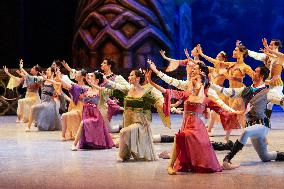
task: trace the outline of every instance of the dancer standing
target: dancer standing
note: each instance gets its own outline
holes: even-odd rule
[[[236,88],[240,88],[244,86],[243,80],[246,74],[253,78],[254,72],[249,65],[245,64],[243,59],[247,56],[248,52],[247,48],[243,45],[237,44],[237,45],[233,52],[233,58],[235,58],[238,60],[235,62],[220,62],[222,63],[231,65],[228,68],[228,78],[230,87]],[[242,99],[240,98],[236,98],[234,99],[230,98],[229,101],[229,106],[233,108],[235,110],[244,111],[244,103]],[[238,119],[241,126],[244,128],[246,123],[245,124],[245,119],[244,115],[238,115]],[[225,139],[226,140],[230,139],[228,133]],[[201,56],[206,56],[202,53],[201,51]]]
[[[209,57],[203,54],[203,51],[200,46],[197,46],[198,53],[204,58],[208,61],[211,62],[214,66],[214,68],[210,67],[209,68],[209,73],[210,71],[209,77],[211,82],[218,85],[223,86],[224,84],[225,78],[226,80],[229,65],[224,62],[228,62],[226,53],[223,51],[220,52],[215,59]],[[213,127],[215,122],[218,118],[217,114],[213,111],[211,111],[210,118],[208,125],[208,131],[209,135],[211,135],[211,131]],[[226,97],[220,93],[218,93],[219,96],[222,100],[223,101],[228,104],[228,100],[227,97]],[[228,141],[230,134],[230,128],[225,128],[227,129],[226,134],[226,138]]]
[[[122,91],[117,90],[113,90],[112,95],[112,97],[108,99],[107,103],[108,107],[105,113],[103,114],[107,114],[106,120],[105,121],[107,124],[110,132],[113,133],[118,133],[122,127],[122,125],[114,125],[110,123],[112,117],[124,108],[119,107],[123,104],[123,99],[125,95]],[[106,60],[105,58],[101,64],[101,69],[103,72],[105,78],[107,79],[125,86],[125,89],[130,88],[129,84],[121,75],[117,75],[113,73],[116,63],[112,60],[107,58]],[[101,83],[101,87],[108,87],[106,82]]]

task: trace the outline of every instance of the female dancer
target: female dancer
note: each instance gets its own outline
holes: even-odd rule
[[[228,67],[232,66],[232,63],[227,63],[227,56],[223,55],[225,54],[221,52],[217,55],[216,59],[214,59],[205,55],[200,45],[197,45],[197,50],[201,57],[205,58],[205,59],[213,64],[214,64],[214,68],[211,68],[210,71],[211,71],[209,75],[210,77],[210,81],[215,84],[219,83],[218,84],[218,85],[223,86],[225,80],[228,76]],[[210,120],[208,126],[208,130],[209,136],[214,125],[214,123],[218,117],[216,113],[212,111],[211,112]],[[228,142],[232,128],[229,128],[225,125],[223,125],[223,127],[226,132],[225,141],[227,141]],[[218,94],[218,95],[222,100],[228,104],[228,100],[223,94],[219,93]]]
[[[26,123],[28,122],[31,105],[32,106],[40,103],[40,99],[38,91],[40,87],[40,85],[38,82],[34,82],[34,77],[32,76],[36,76],[40,73],[40,68],[37,64],[36,66],[32,67],[29,75],[27,72],[23,73],[22,78],[16,77],[10,74],[7,68],[3,67],[5,72],[10,78],[9,83],[7,87],[8,88],[12,89],[20,85],[20,83],[24,82],[24,86],[22,86],[27,88],[27,90],[25,96],[25,98],[21,99],[18,100],[17,115],[17,122],[22,122]],[[23,61],[21,58],[20,63],[20,68],[24,67],[23,66]]]
[[[77,131],[82,119],[83,103],[82,99],[74,97],[71,94],[71,100],[70,98],[69,103],[68,112],[62,114],[62,140],[64,141],[67,139],[66,134],[68,134],[69,139],[74,140],[76,135]],[[75,76],[75,82],[76,80],[78,86],[85,88],[87,87],[85,84],[84,80],[86,75],[86,71],[83,69],[79,71],[76,71]],[[67,83],[69,82],[64,82]]]
[[[157,157],[154,148],[151,129],[150,125],[151,119],[151,106],[155,104],[156,102],[155,98],[152,95],[151,90],[147,90],[140,85],[144,82],[144,75],[142,71],[138,70],[132,70],[128,78],[130,86],[127,90],[124,85],[107,80],[107,84],[112,88],[124,91],[127,95],[124,100],[123,128],[120,132],[119,151],[119,159],[123,161],[127,161],[132,157],[136,160],[143,160],[150,161],[157,160]]]
[[[86,88],[81,86],[77,84],[70,84],[62,82],[64,87],[68,89],[73,98],[74,102],[79,101],[80,98],[83,102],[82,120],[78,129],[76,137],[72,145],[71,151],[76,151],[78,142],[79,142],[78,149],[106,149],[113,148],[114,144],[108,131],[108,129],[105,123],[102,115],[99,108],[106,106],[106,101],[108,98],[107,92],[103,91],[105,90],[99,91],[96,87]],[[103,76],[100,72],[89,73],[86,79],[89,85],[94,86],[100,85],[103,81]]]
[[[187,57],[187,59],[182,60],[178,60],[170,58],[165,55],[165,51],[160,51],[161,56],[166,60],[169,61],[169,65],[166,70],[166,72],[170,72],[175,70],[180,66],[186,66],[190,63],[195,63],[200,61],[200,57],[198,53],[196,46],[191,52],[191,56],[194,58],[192,60],[189,56],[188,50],[186,49],[185,48],[185,53]]]
[[[249,65],[245,64],[243,59],[247,56],[248,52],[247,48],[245,46],[237,44],[236,48],[233,52],[233,58],[235,58],[238,60],[235,62],[225,62],[219,61],[221,62],[219,63],[231,65],[228,67],[228,74],[227,78],[229,82],[230,87],[235,88],[239,88],[245,86],[243,83],[243,80],[246,74],[253,78],[254,72]],[[229,100],[229,106],[234,109],[237,110],[244,111],[244,108],[245,109],[243,100],[240,98],[233,99],[231,97]],[[244,115],[239,115],[238,118],[240,125],[244,128],[246,124],[245,120]],[[201,57],[205,56],[202,51],[200,46],[198,46],[198,52],[199,50]],[[225,139],[226,140],[228,140],[228,132]],[[209,57],[207,56],[207,58],[211,58]]]
[[[31,80],[36,81],[42,83],[41,92],[41,103],[37,105],[32,105],[29,120],[27,127],[28,127],[27,131],[30,131],[30,128],[33,121],[37,124],[38,129],[44,131],[49,131],[60,130],[61,128],[61,124],[59,112],[59,108],[60,107],[56,106],[56,103],[54,99],[57,95],[55,91],[53,82],[51,81],[55,79],[56,70],[53,68],[48,68],[46,71],[46,75],[41,76],[43,77],[39,77],[33,76]]]
[[[234,118],[236,114],[226,111],[212,100],[206,97],[204,91],[209,85],[208,73],[209,73],[208,69],[203,63],[198,63],[192,67],[191,80],[186,91],[167,90],[151,81],[151,72],[147,73],[147,78],[152,85],[165,94],[165,104],[167,107],[167,99],[173,98],[178,99],[184,99],[184,112],[183,123],[181,131],[176,135],[176,139],[174,143],[173,151],[169,167],[168,168],[168,173],[172,175],[176,173],[176,171],[187,171],[189,170],[193,172],[204,173],[218,172],[222,171],[209,139],[205,126],[201,118],[206,108],[209,108],[221,115],[221,120],[223,124],[234,125],[238,124]],[[149,61],[150,67],[155,73],[159,73],[159,72],[153,62]],[[169,112],[169,104],[167,109]]]

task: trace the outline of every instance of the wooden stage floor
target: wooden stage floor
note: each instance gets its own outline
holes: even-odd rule
[[[2,116],[0,119],[0,188],[29,188],[40,189],[42,188],[55,189],[96,188],[94,189],[106,188],[121,189],[119,188],[140,189],[150,189],[154,188],[165,189],[180,188],[184,189],[209,188],[240,188],[244,189],[249,188],[284,188],[284,162],[272,162],[262,163],[253,148],[250,141],[246,146],[235,158],[233,162],[241,163],[241,167],[237,169],[213,174],[194,174],[190,173],[173,176],[168,175],[166,171],[168,160],[161,160],[153,162],[126,162],[128,163],[117,162],[117,155],[118,149],[104,150],[80,151],[74,152],[70,151],[71,141],[64,142],[60,141],[60,132],[38,132],[35,127],[32,132],[26,134],[24,125],[15,123],[16,116]],[[275,150],[284,151],[284,113],[274,113],[272,119],[272,129],[268,137],[270,150]],[[153,133],[174,134],[180,127],[182,119],[181,115],[172,115],[172,123],[173,127],[171,130],[164,128],[156,114],[154,113],[152,127]],[[219,125],[214,132],[217,136],[210,138],[213,140],[222,141],[224,137],[224,133]],[[155,144],[157,153],[167,150],[171,150],[173,144]],[[227,152],[226,151],[220,152],[215,151],[220,162]],[[121,115],[114,117],[114,123],[120,123],[121,119]],[[236,140],[241,131],[235,131],[232,140]]]

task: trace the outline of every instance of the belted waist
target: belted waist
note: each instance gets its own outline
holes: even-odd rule
[[[92,107],[97,108],[97,105],[96,104],[88,103],[84,103],[84,106],[87,107]]]
[[[53,96],[53,93],[52,92],[44,91],[41,93],[48,96]]]
[[[148,110],[148,111],[151,109],[147,109],[132,107],[124,107],[125,110],[130,110],[136,112],[144,112]]]
[[[261,124],[269,128],[270,128],[270,122],[268,118],[265,118],[261,119],[252,119],[248,121],[246,121],[246,126],[249,127],[247,126],[252,126],[257,124]]]
[[[204,117],[203,114],[192,111],[184,111],[184,114],[190,115],[194,115],[200,118],[200,117]]]

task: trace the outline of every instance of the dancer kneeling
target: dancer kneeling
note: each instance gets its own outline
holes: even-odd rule
[[[101,114],[99,110],[100,106],[105,106],[108,96],[104,90],[100,91],[94,87],[88,88],[75,84],[69,85],[71,84],[64,83],[65,87],[69,89],[70,94],[72,95],[73,99],[77,99],[82,98],[83,100],[83,107],[82,120],[78,129],[77,134],[72,146],[72,151],[77,151],[77,143],[79,149],[108,149],[114,147],[114,143],[112,140],[107,127]],[[97,71],[93,73],[89,73],[86,79],[89,85],[93,86],[94,85],[100,85],[103,81],[103,75]]]
[[[238,167],[238,165],[233,165],[231,162],[232,158],[240,151],[247,142],[248,138],[250,138],[253,146],[261,160],[265,162],[273,160],[280,161],[284,161],[284,152],[268,152],[266,141],[266,136],[270,129],[270,120],[267,116],[265,112],[266,112],[267,104],[270,102],[284,106],[282,102],[281,104],[281,99],[272,97],[268,95],[269,91],[265,85],[264,81],[266,80],[269,74],[269,70],[265,67],[260,66],[256,68],[255,73],[253,79],[253,85],[249,87],[235,88],[224,88],[217,85],[211,84],[211,88],[215,90],[233,98],[242,98],[248,110],[246,114],[246,121],[247,125],[239,140],[238,139],[235,143],[231,151],[226,156],[223,161],[223,165],[224,169],[232,169]]]
[[[157,160],[157,157],[154,148],[151,129],[150,125],[151,119],[151,108],[156,102],[155,98],[151,92],[151,89],[144,88],[144,87],[140,85],[144,82],[144,75],[142,71],[138,70],[133,70],[128,78],[130,84],[131,84],[129,88],[127,88],[123,85],[107,80],[108,84],[111,88],[120,90],[127,94],[124,100],[123,129],[120,131],[119,152],[119,159],[123,161],[129,160],[132,156],[134,160],[143,160],[150,161]]]
[[[167,90],[156,84],[151,81],[151,72],[147,72],[147,78],[152,85],[165,94],[165,109],[169,111],[170,107],[169,99],[173,98],[178,99],[184,99],[184,111],[183,124],[180,132],[176,136],[173,148],[173,152],[168,169],[168,174],[174,174],[178,171],[190,171],[200,173],[210,173],[223,171],[218,161],[209,139],[205,126],[202,120],[203,114],[207,107],[213,110],[220,115],[222,123],[230,125],[238,125],[236,117],[238,116],[234,113],[226,111],[217,104],[217,103],[205,96],[204,90],[208,88],[208,68],[202,63],[197,63],[191,67],[191,80],[188,80],[187,90],[185,91]],[[159,72],[153,62],[149,61],[150,67],[155,73]]]

